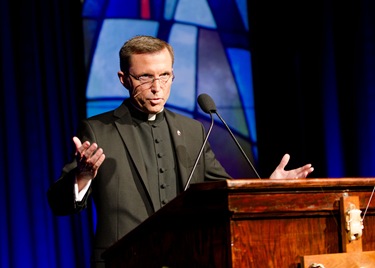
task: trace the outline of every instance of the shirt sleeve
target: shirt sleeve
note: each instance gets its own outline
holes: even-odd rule
[[[91,184],[91,181],[93,180],[88,181],[88,182],[85,186],[81,191],[78,191],[78,184],[76,179],[74,186],[75,197],[75,201],[79,202],[82,201],[83,198],[87,192]]]

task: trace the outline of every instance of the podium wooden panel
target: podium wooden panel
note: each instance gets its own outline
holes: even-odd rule
[[[195,184],[164,207],[104,252],[103,257],[106,261],[106,267],[216,267],[234,267],[238,268],[253,267],[301,267],[301,256],[308,255],[342,253],[340,213],[340,198],[344,195],[359,196],[360,209],[364,212],[375,184],[375,178],[326,178],[324,179],[278,180],[241,179]],[[365,217],[362,241],[364,251],[375,250],[375,201],[371,201]]]

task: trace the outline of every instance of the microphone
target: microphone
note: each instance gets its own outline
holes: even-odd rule
[[[198,103],[201,108],[204,112],[209,114],[211,118],[211,123],[208,131],[203,143],[190,174],[188,178],[187,182],[184,188],[185,192],[189,186],[191,180],[199,160],[203,152],[205,146],[207,142],[212,129],[214,124],[214,120],[212,114],[213,111],[216,111],[216,107],[214,102],[213,101],[203,97],[202,98],[202,95],[198,96]]]
[[[215,104],[213,100],[209,95],[205,94],[202,94],[198,96],[198,103],[202,110],[206,113],[210,113],[210,116],[212,112],[216,113],[217,109]]]
[[[230,134],[232,138],[250,166],[252,170],[260,180],[261,178],[250,160],[249,159],[246,154],[237,140],[229,127],[224,120],[217,111],[216,106],[212,98],[207,94],[201,94],[198,98],[198,102],[201,106],[202,103],[205,107],[201,109],[208,114],[209,112],[212,119],[212,112],[216,114],[222,122],[227,129]]]

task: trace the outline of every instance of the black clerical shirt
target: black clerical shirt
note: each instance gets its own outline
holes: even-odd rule
[[[135,130],[137,138],[136,142],[141,150],[147,174],[147,181],[151,199],[154,206],[155,211],[157,210],[177,196],[179,189],[177,177],[178,172],[177,171],[176,158],[173,147],[168,125],[165,119],[163,111],[155,115],[149,115],[144,113],[131,106],[130,111],[132,115]]]

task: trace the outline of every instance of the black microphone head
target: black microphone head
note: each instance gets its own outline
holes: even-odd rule
[[[197,100],[200,107],[205,113],[216,113],[216,106],[212,98],[207,94],[204,93],[199,95]]]

